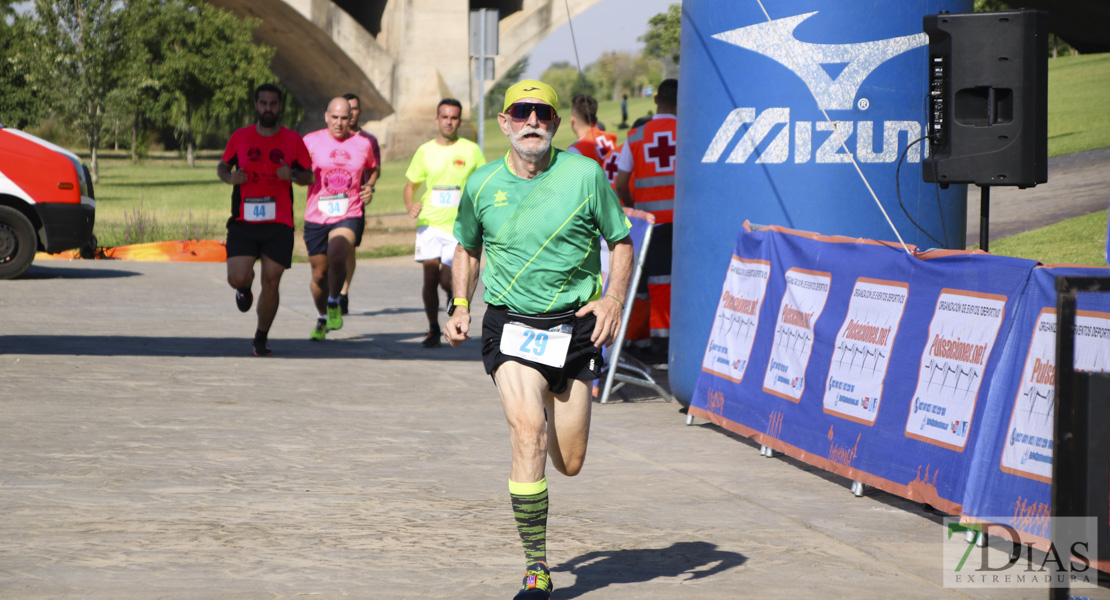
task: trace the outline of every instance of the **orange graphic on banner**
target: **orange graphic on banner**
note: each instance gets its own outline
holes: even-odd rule
[[[829,460],[835,463],[850,467],[857,454],[858,446],[862,434],[858,434],[854,446],[850,449],[845,446],[838,445],[833,439],[834,435],[832,426],[830,426],[828,437],[830,441],[828,456]]]
[[[770,414],[767,431],[767,435],[778,440],[780,438],[782,427],[784,414],[783,411],[775,411]]]
[[[1048,537],[1050,520],[1050,508],[1048,504],[1043,502],[1029,502],[1020,495],[1017,500],[1014,505],[1014,526],[1021,531],[1044,537]]]

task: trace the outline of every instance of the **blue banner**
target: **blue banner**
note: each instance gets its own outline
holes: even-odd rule
[[[1037,262],[977,253],[942,251],[912,254],[900,245],[796,232],[775,227],[753,232],[745,228],[736,241],[689,411],[803,461],[903,497],[959,515],[967,490],[967,475],[986,416],[989,397],[1023,291]]]
[[[986,403],[987,407],[974,458],[970,466],[963,508],[964,520],[1000,522],[1033,537],[1049,539],[1055,398],[1056,296],[1053,279],[1058,275],[1105,277],[1110,275],[1106,268],[1035,268],[1016,316],[1011,339],[1003,353]],[[1081,293],[1077,297],[1075,370],[1089,372],[1110,372],[1110,294]]]

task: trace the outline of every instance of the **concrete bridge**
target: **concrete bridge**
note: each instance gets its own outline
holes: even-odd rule
[[[306,110],[305,131],[323,127],[323,112],[328,99],[352,91],[363,101],[363,128],[378,136],[386,159],[405,157],[435,133],[433,118],[436,103],[444,96],[459,98],[466,114],[477,102],[479,92],[471,75],[476,61],[469,58],[469,10],[481,8],[499,8],[500,54],[494,58],[498,75],[528,53],[529,49],[568,21],[567,3],[560,0],[209,0],[212,4],[261,20],[255,37],[277,49],[271,68]],[[570,15],[577,15],[600,0],[568,0]]]

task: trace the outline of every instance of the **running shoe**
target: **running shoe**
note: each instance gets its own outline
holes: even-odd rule
[[[422,341],[421,346],[425,348],[435,348],[441,346],[441,331],[437,329],[433,330],[430,330]]]
[[[538,562],[531,565],[526,572],[523,581],[522,588],[514,598],[514,600],[549,600],[554,589],[547,566],[543,562]]]
[[[253,351],[255,356],[263,357],[272,355],[272,351],[269,346],[268,342],[260,342],[256,339],[252,344]]]
[[[342,315],[346,315],[349,313],[348,306],[349,302],[349,298],[347,294],[341,294],[339,303],[340,305]]]
[[[327,307],[327,314],[326,325],[328,330],[338,330],[342,328],[343,324],[343,320],[339,303],[332,304],[330,302]]]
[[[321,341],[325,340],[325,337],[328,330],[325,319],[318,319],[314,328],[310,335],[310,340],[317,341]]]
[[[250,310],[253,302],[253,295],[250,288],[245,288],[245,290],[237,290],[235,298],[236,304],[239,311],[244,313]]]

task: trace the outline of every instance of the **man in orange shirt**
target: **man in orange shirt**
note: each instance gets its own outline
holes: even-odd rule
[[[654,214],[655,224],[637,297],[646,292],[650,298],[651,353],[647,361],[653,364],[665,364],[669,358],[670,288],[673,218],[675,195],[674,183],[677,149],[677,79],[666,79],[659,85],[658,92],[654,98],[657,110],[653,118],[642,126],[630,130],[617,162],[616,191],[623,204]]]
[[[593,97],[579,93],[573,97],[570,123],[573,131],[579,139],[566,150],[573,154],[579,154],[594,159],[600,166],[604,167],[604,157],[617,147],[617,135],[601,130],[597,125],[597,111],[598,103]]]

